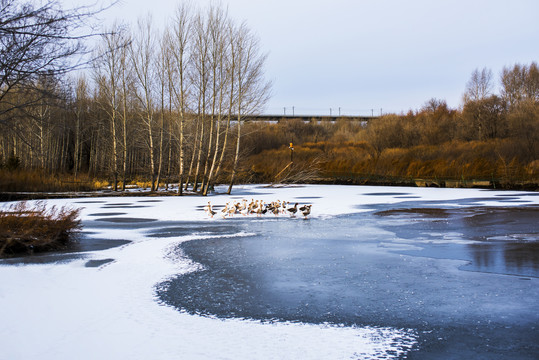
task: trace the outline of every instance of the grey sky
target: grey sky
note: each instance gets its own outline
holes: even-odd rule
[[[539,59],[539,0],[458,0],[450,1],[436,0],[325,0],[222,0],[221,4],[228,7],[231,17],[239,22],[244,20],[259,37],[263,50],[269,53],[266,68],[267,78],[273,81],[273,95],[266,108],[267,113],[291,113],[293,105],[297,114],[329,114],[331,108],[333,114],[359,114],[387,112],[403,112],[419,109],[429,98],[445,99],[451,107],[459,107],[466,82],[475,68],[487,67],[493,70],[497,83],[501,68],[518,63],[528,64]],[[156,23],[162,23],[168,14],[173,12],[179,0],[124,0],[104,15],[109,19],[117,17],[132,23],[140,16],[152,11]],[[209,4],[210,0],[191,1],[199,5]]]

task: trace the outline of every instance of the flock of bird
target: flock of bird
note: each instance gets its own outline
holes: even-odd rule
[[[292,206],[290,202],[277,200],[268,204],[261,200],[253,200],[249,203],[245,198],[242,201],[234,202],[233,203],[227,202],[222,210],[215,210],[210,202],[204,207],[204,211],[212,218],[216,215],[219,215],[224,218],[240,214],[244,216],[251,215],[262,216],[267,214],[271,214],[278,216],[281,214],[288,214],[292,217],[295,217],[298,212],[302,214],[306,220],[311,212],[312,205],[303,205],[298,208],[299,203],[296,203]]]

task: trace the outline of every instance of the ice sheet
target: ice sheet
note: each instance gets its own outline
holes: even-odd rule
[[[211,224],[225,225],[229,219],[209,218],[201,209],[209,201],[216,205],[243,198],[268,201],[279,200],[313,204],[312,218],[329,219],[333,216],[371,210],[379,204],[398,203],[413,201],[459,207],[467,205],[452,203],[456,200],[469,200],[468,205],[507,206],[506,195],[519,199],[510,205],[539,204],[539,198],[535,193],[491,191],[474,189],[395,188],[358,186],[312,185],[274,188],[260,185],[236,186],[232,195],[222,195],[224,187],[216,187],[217,192],[208,197],[188,196],[145,198],[139,196],[107,197],[96,199],[73,198],[49,200],[48,205],[82,207],[81,217],[88,233],[86,237],[129,240],[129,244],[100,251],[89,251],[83,258],[64,263],[29,265],[0,265],[0,359],[123,359],[167,359],[174,358],[197,359],[252,359],[315,358],[326,359],[349,358],[394,358],[406,353],[415,345],[415,331],[407,329],[313,325],[294,323],[265,323],[235,319],[225,320],[189,315],[157,302],[154,287],[174,275],[196,271],[201,266],[185,258],[178,262],[168,255],[179,242],[212,236],[244,236],[249,234],[232,232],[224,235],[149,237],[147,224],[151,222],[153,227],[177,221],[198,223],[202,228]],[[101,266],[87,267],[88,262],[105,260]],[[266,215],[267,221],[279,221]],[[459,234],[448,234],[458,239]]]

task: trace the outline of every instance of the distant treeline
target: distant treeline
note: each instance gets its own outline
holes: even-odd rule
[[[492,72],[486,69],[474,71],[467,85],[461,110],[449,109],[445,101],[431,99],[419,110],[400,115],[390,114],[367,122],[344,119],[335,122],[290,120],[272,124],[250,124],[245,131],[248,135],[244,145],[250,150],[247,172],[249,179],[256,182],[293,181],[416,184],[426,179],[434,185],[469,186],[474,184],[471,180],[477,180],[477,184],[506,187],[527,187],[536,188],[539,183],[539,71],[536,63],[503,69],[501,76],[501,94],[493,94]],[[289,147],[290,141],[294,143],[293,155]],[[291,155],[294,163],[282,171],[291,161]]]

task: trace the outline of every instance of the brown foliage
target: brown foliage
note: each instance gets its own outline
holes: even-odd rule
[[[407,148],[386,148],[379,153],[367,142],[350,142],[346,143],[328,142],[308,143],[295,147],[294,162],[295,166],[305,169],[316,163],[318,174],[311,179],[338,179],[344,177],[359,180],[369,178],[422,179],[470,180],[475,179],[493,180],[501,182],[528,181],[537,181],[536,163],[520,161],[524,150],[511,140],[476,141],[469,142],[461,141],[452,141],[437,145],[419,145]],[[266,150],[247,159],[259,182],[272,182],[276,175],[290,162],[290,150],[284,146],[278,149]]]
[[[335,122],[307,122],[299,120],[282,121],[277,124],[257,124],[257,136],[252,142],[256,149],[247,160],[256,181],[271,182],[290,161],[289,140],[294,139],[294,166],[306,169],[316,164],[318,171],[317,180],[328,181],[342,179],[358,183],[373,179],[398,179],[412,183],[417,179],[458,180],[487,180],[502,184],[539,183],[537,165],[539,154],[539,103],[532,101],[521,101],[518,105],[508,108],[501,97],[491,96],[465,103],[464,111],[450,110],[444,101],[432,99],[419,111],[401,115],[392,114],[373,119],[366,123],[342,119]]]
[[[487,98],[467,102],[464,107],[462,114],[463,119],[469,126],[475,130],[475,135],[473,138],[478,140],[491,139],[506,137],[507,133],[507,126],[506,113],[507,113],[504,102],[497,96],[493,95]]]
[[[49,175],[42,171],[17,169],[17,170],[0,169],[0,191],[7,192],[18,192],[22,191],[37,192],[51,192],[74,191],[87,191],[96,190],[92,180],[85,175],[75,178],[71,175],[61,175],[55,176]]]
[[[322,150],[315,148],[302,148],[294,150],[293,159],[293,164],[284,170],[290,164],[291,156],[290,149],[285,146],[278,149],[267,150],[260,153],[249,158],[252,172],[255,176],[256,182],[272,182],[276,181],[283,182],[307,182],[312,180],[317,176],[318,170],[318,164]]]
[[[68,244],[75,232],[79,230],[81,226],[78,217],[80,213],[80,209],[73,209],[65,207],[58,209],[54,206],[48,209],[46,208],[46,204],[42,202],[38,202],[32,207],[28,206],[26,202],[19,202],[8,207],[7,210],[0,211],[0,256],[8,256],[18,254],[55,250],[63,248]]]

